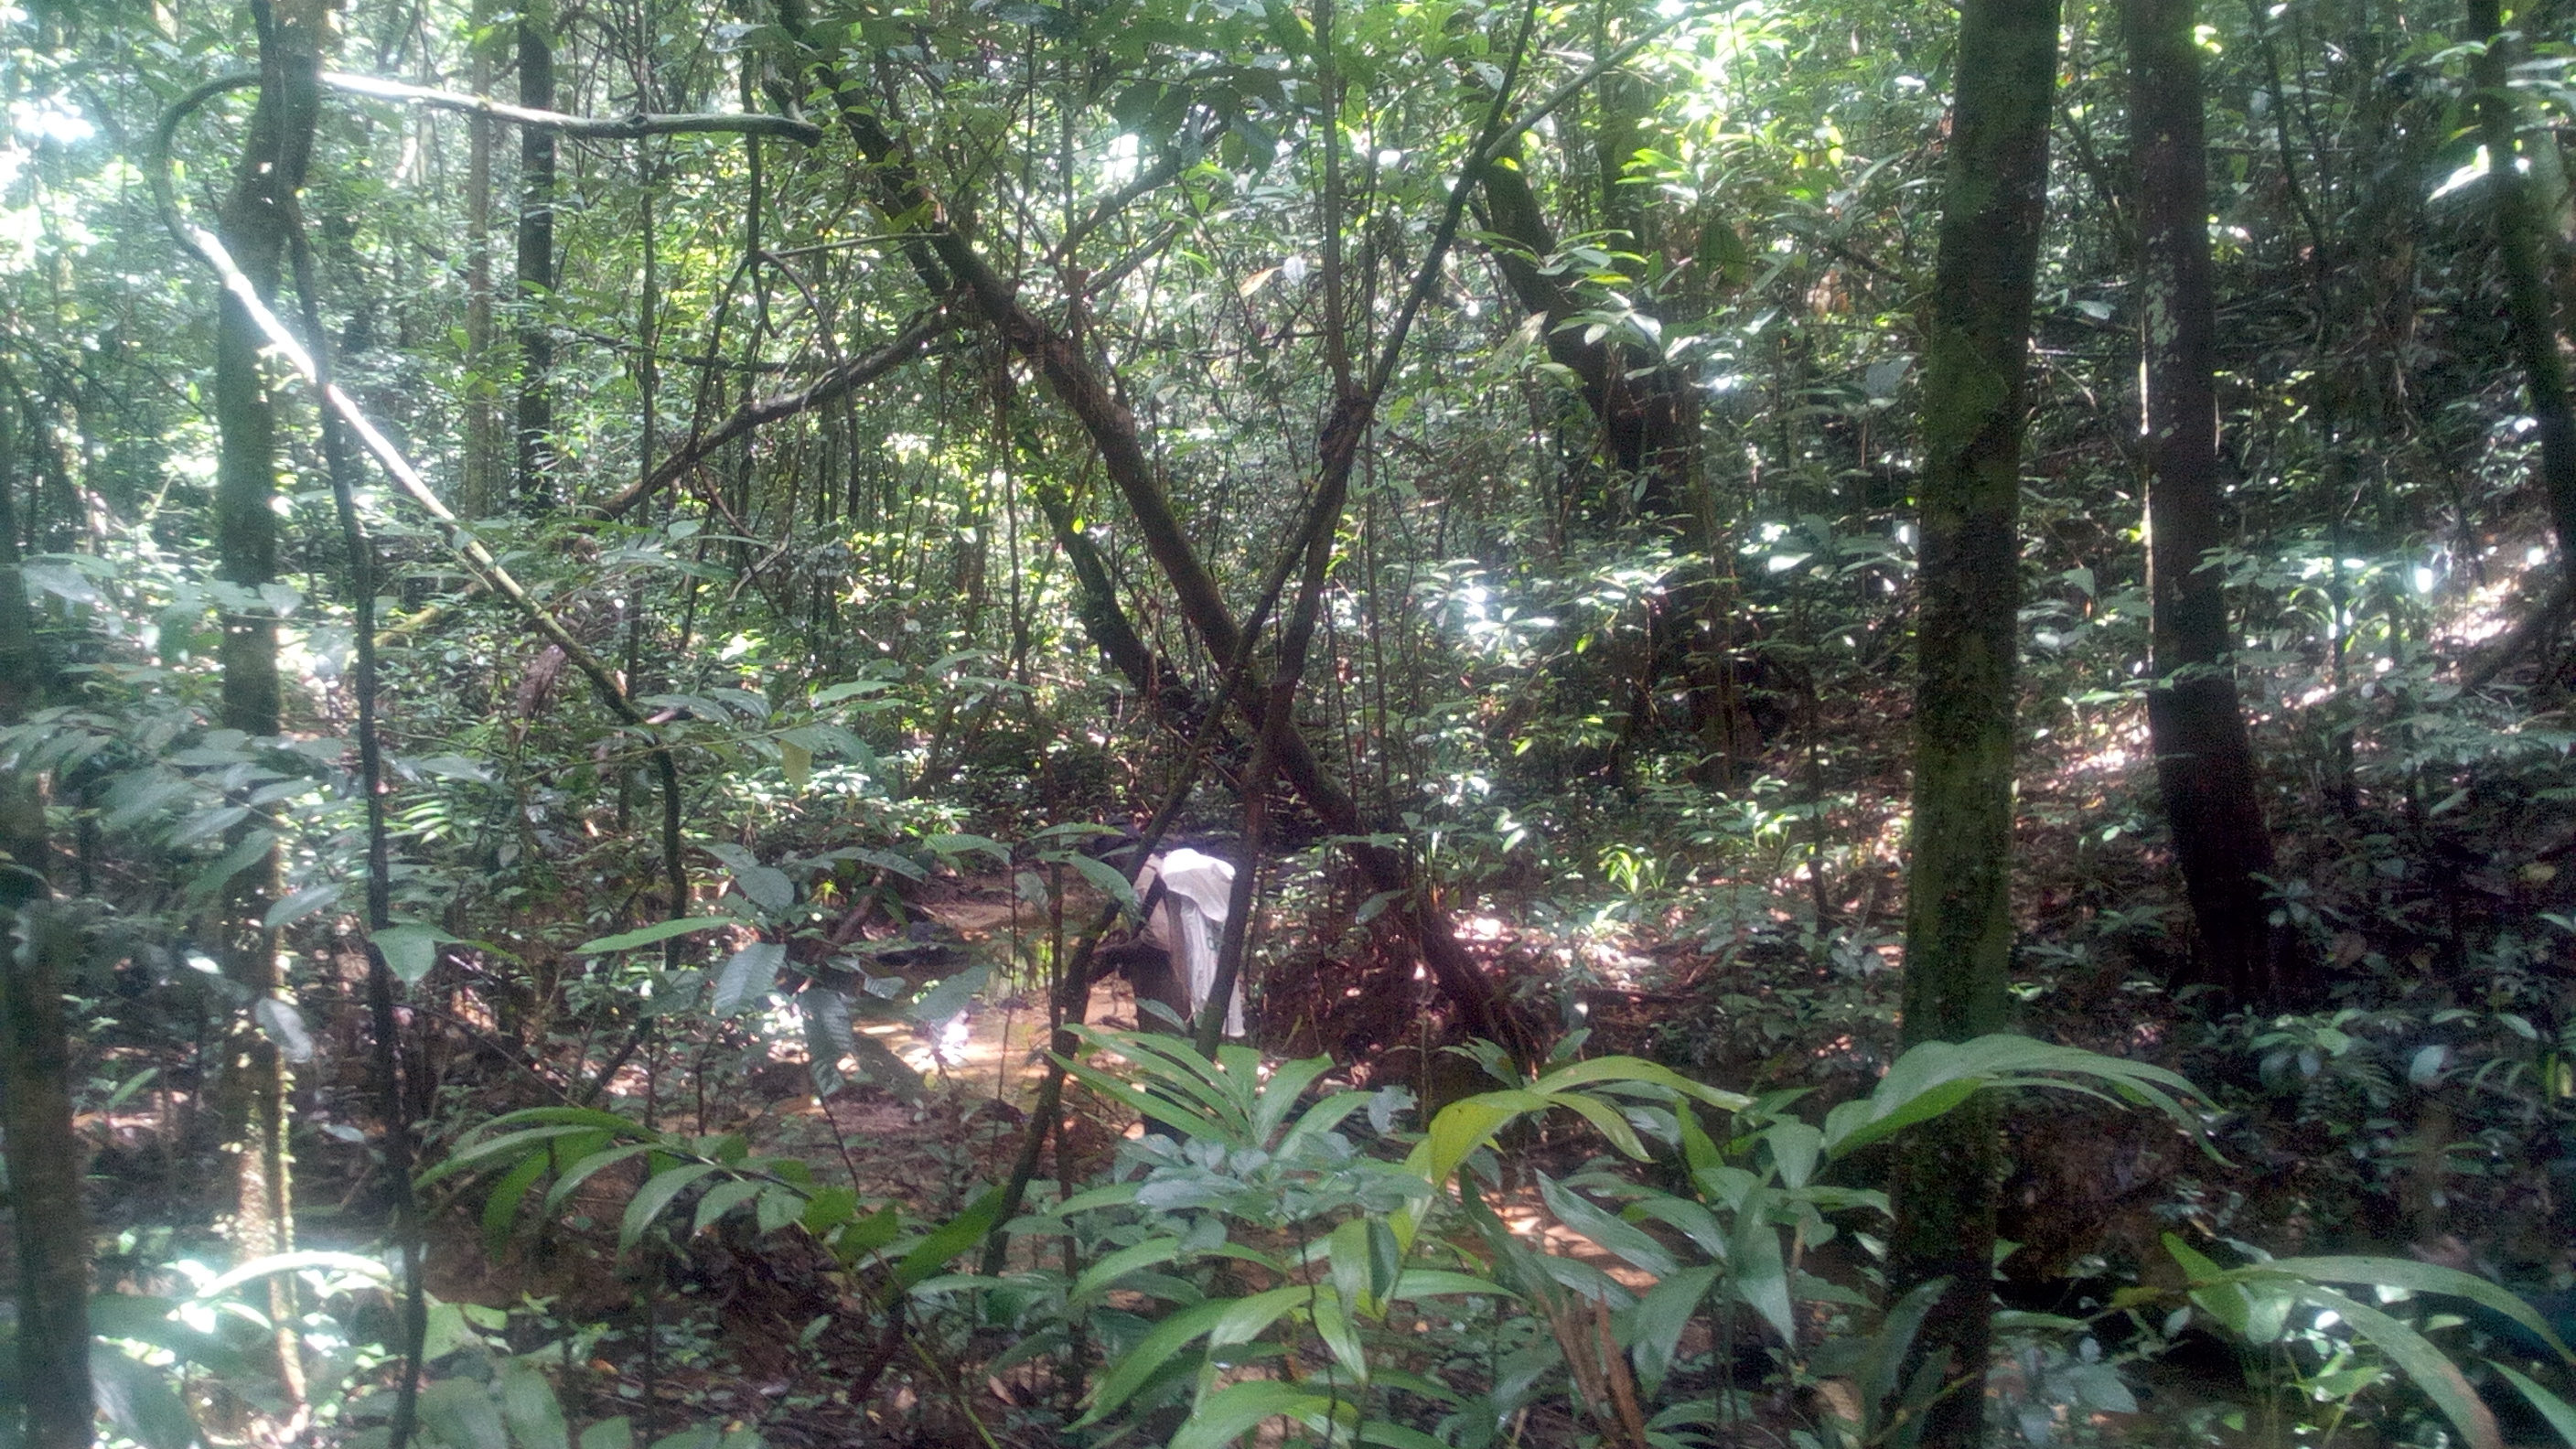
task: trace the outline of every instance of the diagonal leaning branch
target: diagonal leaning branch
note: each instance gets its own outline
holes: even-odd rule
[[[873,201],[885,216],[903,218],[936,261],[919,269],[927,276],[945,274],[1013,350],[1030,361],[1081,425],[1138,523],[1145,545],[1211,657],[1223,662],[1237,656],[1243,633],[1215,581],[1191,546],[1145,450],[1139,425],[1079,344],[1037,316],[958,228],[922,180],[909,152],[827,63],[817,63],[845,126],[872,168]],[[1458,1010],[1463,1027],[1524,1057],[1532,1055],[1533,1038],[1455,935],[1406,853],[1361,838],[1370,834],[1355,799],[1331,776],[1291,719],[1275,735],[1279,769],[1327,828],[1345,842],[1374,890],[1402,901],[1402,918],[1436,984]],[[1532,118],[1507,126],[1501,118],[1511,90],[1507,76],[1453,192],[1435,238],[1366,383],[1340,393],[1321,432],[1321,496],[1338,500],[1400,356],[1405,335],[1437,277],[1458,228],[1468,193],[1493,149],[1526,127]],[[1272,706],[1265,689],[1247,688],[1236,699],[1249,724],[1259,732]],[[1530,25],[1526,16],[1512,68],[1526,48]]]
[[[843,396],[920,356],[943,324],[942,310],[934,306],[913,320],[885,348],[835,367],[800,391],[751,400],[734,411],[720,425],[675,450],[647,475],[599,507],[602,517],[620,517],[726,445],[764,425],[806,412]]]

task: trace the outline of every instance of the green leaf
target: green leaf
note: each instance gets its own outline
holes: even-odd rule
[[[974,966],[945,978],[913,1004],[905,1013],[914,1021],[929,1025],[944,1023],[962,1012],[991,976],[990,967]]]
[[[227,1377],[245,1376],[256,1372],[247,1358],[214,1334],[199,1331],[170,1316],[178,1305],[175,1300],[138,1294],[102,1293],[89,1298],[90,1329],[97,1338],[132,1340],[170,1351],[179,1360]]]
[[[1338,1400],[1300,1386],[1274,1380],[1251,1380],[1230,1385],[1203,1399],[1169,1443],[1169,1449],[1221,1449],[1258,1424],[1273,1417],[1287,1416],[1306,1423],[1328,1413]]]
[[[1065,1311],[1070,1314],[1085,1306],[1094,1298],[1107,1292],[1119,1278],[1138,1269],[1170,1261],[1182,1251],[1183,1245],[1178,1238],[1160,1237],[1120,1249],[1105,1256],[1085,1270],[1068,1292]]]
[[[1654,1062],[1630,1056],[1615,1055],[1587,1060],[1548,1073],[1531,1085],[1533,1090],[1545,1093],[1562,1092],[1578,1086],[1606,1083],[1640,1083],[1667,1088],[1727,1111],[1739,1110],[1752,1104],[1751,1097],[1699,1083]]]
[[[1087,1427],[1120,1407],[1191,1341],[1209,1332],[1233,1305],[1234,1299],[1217,1299],[1184,1308],[1155,1324],[1127,1353],[1120,1357],[1096,1383],[1092,1391],[1090,1408],[1071,1428]]]
[[[196,1426],[165,1372],[139,1362],[107,1344],[92,1343],[89,1356],[93,1388],[100,1409],[123,1434],[149,1449],[189,1449],[197,1438]]]
[[[632,1248],[659,1215],[690,1185],[720,1170],[715,1164],[691,1163],[668,1169],[649,1178],[630,1204],[621,1222],[619,1245],[621,1252]]]
[[[2521,1392],[2571,1449],[2576,1449],[2576,1407],[2507,1364],[2490,1360],[2490,1366]]]
[[[772,912],[784,911],[793,905],[795,897],[794,885],[784,872],[774,867],[763,865],[753,865],[732,871],[734,884],[746,898],[759,907]]]
[[[432,927],[413,924],[399,924],[374,932],[373,939],[392,974],[406,986],[415,985],[428,974],[435,964],[437,946],[454,938]]]
[[[1536,1176],[1544,1202],[1566,1226],[1636,1267],[1660,1278],[1678,1271],[1678,1265],[1664,1246],[1635,1225],[1606,1212],[1568,1190],[1542,1172]]]
[[[542,1151],[530,1152],[494,1185],[487,1195],[480,1221],[487,1253],[497,1257],[506,1245],[516,1224],[519,1205],[538,1179],[550,1166],[550,1154]]]
[[[1142,907],[1132,884],[1124,873],[1101,860],[1076,852],[1068,852],[1064,857],[1086,880],[1117,903],[1124,915],[1132,921],[1141,918]]]
[[[1786,1344],[1797,1343],[1797,1331],[1780,1231],[1768,1221],[1769,1188],[1750,1193],[1738,1216],[1731,1243],[1731,1287],[1739,1298],[1760,1313]]]
[[[561,1208],[583,1184],[600,1171],[641,1153],[653,1150],[653,1143],[628,1143],[593,1152],[581,1158],[563,1171],[549,1190],[544,1205],[544,1211],[550,1215]]]
[[[1640,1385],[1649,1397],[1657,1393],[1669,1369],[1681,1337],[1718,1278],[1721,1268],[1713,1265],[1680,1270],[1661,1279],[1629,1311],[1633,1349]]]
[[[450,1449],[509,1449],[509,1441],[501,1414],[482,1383],[455,1377],[426,1385],[419,1394],[419,1417],[422,1428]]]
[[[786,947],[781,943],[762,941],[745,947],[734,954],[719,971],[712,989],[709,1004],[710,1015],[719,1020],[729,1019],[759,1000],[775,980],[786,959]]]
[[[2569,1363],[2576,1363],[2576,1357],[2558,1337],[2544,1317],[2520,1297],[2494,1283],[2464,1271],[2409,1259],[2357,1256],[2323,1256],[2271,1260],[2258,1269],[2321,1282],[2359,1283],[2460,1297],[2480,1304],[2522,1325]]]
[[[1387,1295],[1390,1301],[1453,1295],[1485,1295],[1513,1298],[1519,1295],[1491,1281],[1468,1274],[1444,1270],[1407,1268],[1400,1275],[1392,1292]]]
[[[343,888],[336,882],[326,882],[297,890],[272,905],[263,918],[263,929],[279,930],[325,908],[336,900]]]
[[[256,829],[225,854],[196,874],[186,887],[185,896],[192,901],[208,900],[219,893],[232,878],[267,857],[279,837],[272,831]]]
[[[850,1038],[850,1053],[865,1078],[909,1101],[920,1099],[925,1089],[922,1077],[874,1035],[855,1033]]]
[[[894,1276],[898,1291],[906,1290],[942,1270],[949,1261],[974,1246],[985,1236],[1001,1209],[1003,1191],[995,1187],[984,1192],[959,1215],[930,1234],[898,1263]]]
[[[630,1421],[624,1415],[600,1421],[585,1428],[580,1437],[578,1449],[632,1449],[634,1436]]]
[[[2417,1386],[2451,1421],[2473,1449],[2502,1449],[2501,1433],[2492,1414],[2450,1360],[2412,1328],[2388,1314],[2327,1288],[2305,1285],[2299,1295],[2318,1306],[2332,1309],[2414,1380]]]
[[[690,1232],[691,1237],[705,1231],[733,1209],[755,1198],[767,1188],[767,1184],[749,1180],[733,1180],[711,1187],[702,1198],[695,1214]]]
[[[567,1423],[553,1386],[540,1369],[523,1359],[510,1361],[500,1375],[502,1412],[511,1436],[519,1449],[570,1449]]]
[[[970,852],[981,852],[989,854],[1002,864],[1008,865],[1010,861],[1010,850],[993,839],[979,835],[960,833],[944,833],[927,836],[923,842],[929,849],[943,856],[954,856]]]
[[[717,928],[737,926],[741,923],[730,917],[691,917],[664,921],[632,931],[594,939],[575,947],[573,953],[583,955],[609,954],[658,943],[671,938]]]

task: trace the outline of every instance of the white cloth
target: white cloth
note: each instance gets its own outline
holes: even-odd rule
[[[1185,984],[1193,1017],[1213,991],[1218,962],[1217,957],[1227,919],[1235,870],[1229,861],[1184,847],[1152,857],[1136,883],[1140,899],[1148,895],[1159,878],[1165,894],[1143,927],[1143,939],[1171,953],[1175,970]],[[1232,1037],[1244,1034],[1241,985],[1238,980],[1228,1005],[1225,1033]]]

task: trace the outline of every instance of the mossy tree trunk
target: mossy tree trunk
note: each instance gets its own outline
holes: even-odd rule
[[[2147,507],[2154,685],[2146,700],[2163,801],[2197,931],[2203,978],[2251,1006],[2284,1004],[2295,992],[2281,935],[2270,924],[2263,880],[2274,860],[2249,736],[2236,689],[2222,574],[2207,558],[2225,542],[2213,370],[2216,322],[2211,277],[2202,89],[2193,0],[2125,0],[2142,308],[2142,434],[2149,473]]]
[[[2017,512],[2028,340],[2038,244],[2045,213],[2047,154],[2059,21],[2058,0],[1964,0],[1933,294],[1923,337],[1921,526],[1913,813],[1902,1028],[1905,1045],[1971,1038],[2003,1026],[2012,935],[2010,903],[2019,586]],[[1973,1105],[1910,1131],[1897,1143],[1890,1292],[1949,1280],[1915,1344],[1916,1361],[1938,1362],[1955,1388],[1933,1403],[1922,1443],[1930,1449],[1966,1449],[1982,1441],[1998,1155],[1992,1110]]]
[[[258,592],[276,581],[278,518],[276,511],[277,421],[259,328],[229,291],[220,299],[214,389],[219,441],[216,517],[220,578],[238,591],[223,620],[219,721],[255,741],[273,738],[282,728],[275,617]],[[329,0],[254,1],[262,78],[239,170],[218,218],[222,242],[263,300],[275,297],[288,251],[296,197],[308,170],[318,102],[321,51],[329,22]],[[247,1260],[291,1247],[291,1197],[285,1115],[285,1062],[247,1011],[226,1052],[239,1131],[237,1249]],[[275,846],[231,880],[217,922],[223,971],[253,1001],[277,998],[283,990],[275,934],[263,924],[278,884]],[[301,1391],[291,1324],[280,1316],[280,1351],[290,1391]],[[235,832],[244,841],[255,823]]]
[[[84,1156],[74,1129],[61,975],[65,954],[77,945],[70,923],[52,908],[43,784],[33,774],[0,771],[0,966],[0,1094],[18,1275],[17,1369],[26,1449],[83,1449],[94,1440],[94,1407],[88,1360],[89,1238],[82,1193]],[[16,725],[44,704],[48,677],[20,572],[12,491],[16,449],[10,409],[0,407],[0,725]]]
[[[532,514],[545,512],[553,504],[553,412],[550,379],[554,347],[544,310],[556,287],[554,224],[557,184],[557,136],[550,127],[521,127],[519,208],[515,235],[519,317],[517,331],[521,368],[515,408],[516,460],[514,482],[521,511]],[[532,110],[553,111],[556,107],[550,5],[534,0],[522,10],[517,26],[519,105]]]
[[[2523,370],[2529,409],[2540,437],[2539,471],[2564,567],[2576,579],[2576,409],[2571,409],[2566,365],[2559,346],[2546,259],[2549,241],[2529,184],[2517,166],[2519,116],[2508,82],[2517,36],[2506,31],[2499,0],[2467,0],[2465,40],[2485,47],[2473,67],[2479,126],[2489,164],[2485,183],[2493,216],[2514,350]]]

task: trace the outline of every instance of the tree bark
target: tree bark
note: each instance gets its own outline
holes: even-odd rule
[[[523,125],[520,136],[520,196],[515,239],[519,317],[516,330],[522,368],[515,408],[516,448],[514,483],[521,511],[532,516],[549,510],[554,502],[553,412],[550,379],[554,347],[545,309],[556,287],[554,230],[558,139],[554,129]],[[535,0],[523,12],[516,26],[520,105],[527,110],[551,112],[555,105],[550,5]]]
[[[1905,1044],[1974,1038],[2004,1025],[2012,932],[2010,905],[2019,583],[2017,521],[2029,327],[2045,192],[2059,13],[2058,0],[1964,0],[1934,287],[1925,332],[1914,793],[1902,1031]],[[1929,1408],[1922,1444],[1934,1449],[1969,1449],[1982,1441],[1985,1373],[1991,1342],[1991,1278],[1998,1150],[1992,1109],[1973,1104],[1910,1131],[1897,1143],[1889,1291],[1896,1296],[1939,1278],[1950,1283],[1917,1337],[1913,1359],[1939,1363],[1952,1388]]]
[[[1698,533],[1702,515],[1695,497],[1700,446],[1700,395],[1687,376],[1653,356],[1640,355],[1607,337],[1586,341],[1583,328],[1563,326],[1582,310],[1580,300],[1540,269],[1539,262],[1555,250],[1556,240],[1518,163],[1500,160],[1484,168],[1481,179],[1490,230],[1509,244],[1492,248],[1495,259],[1520,306],[1542,315],[1549,358],[1573,372],[1600,428],[1600,450],[1616,475],[1633,489],[1640,515],[1687,538]]]
[[[2545,256],[2548,243],[2541,217],[2516,162],[2518,114],[2507,80],[2517,37],[2503,29],[2499,0],[2468,0],[2465,17],[2469,40],[2485,47],[2473,66],[2480,131],[2488,159],[2487,179],[2514,350],[2524,372],[2528,405],[2540,436],[2539,471],[2564,569],[2576,580],[2576,409],[2571,409],[2566,365],[2559,346]]]
[[[2248,1006],[2280,1005],[2290,994],[2281,933],[2269,925],[2263,878],[2273,869],[2273,849],[2259,799],[2256,767],[2232,672],[2230,634],[2221,573],[2205,561],[2224,541],[2214,382],[2215,312],[2211,281],[2203,102],[2193,0],[2126,0],[2123,15],[2129,52],[2131,132],[2136,164],[2142,294],[2142,432],[2149,473],[2147,496],[2153,683],[2146,704],[2163,800],[2202,953],[2202,976]]]
[[[499,493],[495,476],[500,458],[496,399],[491,247],[492,158],[496,122],[482,115],[468,117],[467,236],[465,369],[467,380],[459,507],[465,518],[481,518],[492,513]],[[470,29],[477,38],[471,50],[470,84],[477,95],[490,91],[493,69],[489,46],[481,37],[488,26],[492,0],[474,0]]]
[[[275,296],[287,254],[294,199],[307,173],[319,97],[320,50],[330,17],[327,0],[297,0],[277,5],[256,4],[262,77],[240,167],[219,217],[219,236],[264,306]],[[220,577],[251,594],[275,581],[278,519],[273,507],[276,467],[276,415],[261,354],[262,331],[241,300],[227,290],[220,303],[214,389],[219,438],[216,506]],[[241,1085],[237,1248],[246,1261],[291,1247],[291,1190],[285,1116],[286,1066],[277,1047],[245,1012],[227,1049]],[[220,649],[220,723],[257,741],[275,737],[282,727],[274,613],[242,600],[227,609]],[[228,885],[217,924],[221,968],[255,1001],[277,998],[283,989],[274,935],[263,922],[277,886],[278,859],[274,846]],[[301,1403],[301,1368],[289,1313],[291,1285],[281,1274],[271,1288],[282,1370],[292,1399]]]
[[[18,1275],[17,1369],[28,1449],[85,1449],[94,1439],[94,1407],[88,1359],[89,1240],[82,1193],[84,1155],[74,1127],[68,1083],[69,1049],[60,978],[61,958],[76,943],[69,923],[50,907],[44,797],[38,779],[11,770],[0,776],[0,970],[0,1081]],[[17,725],[44,702],[48,677],[20,572],[11,485],[16,451],[10,409],[0,408],[0,725]]]

